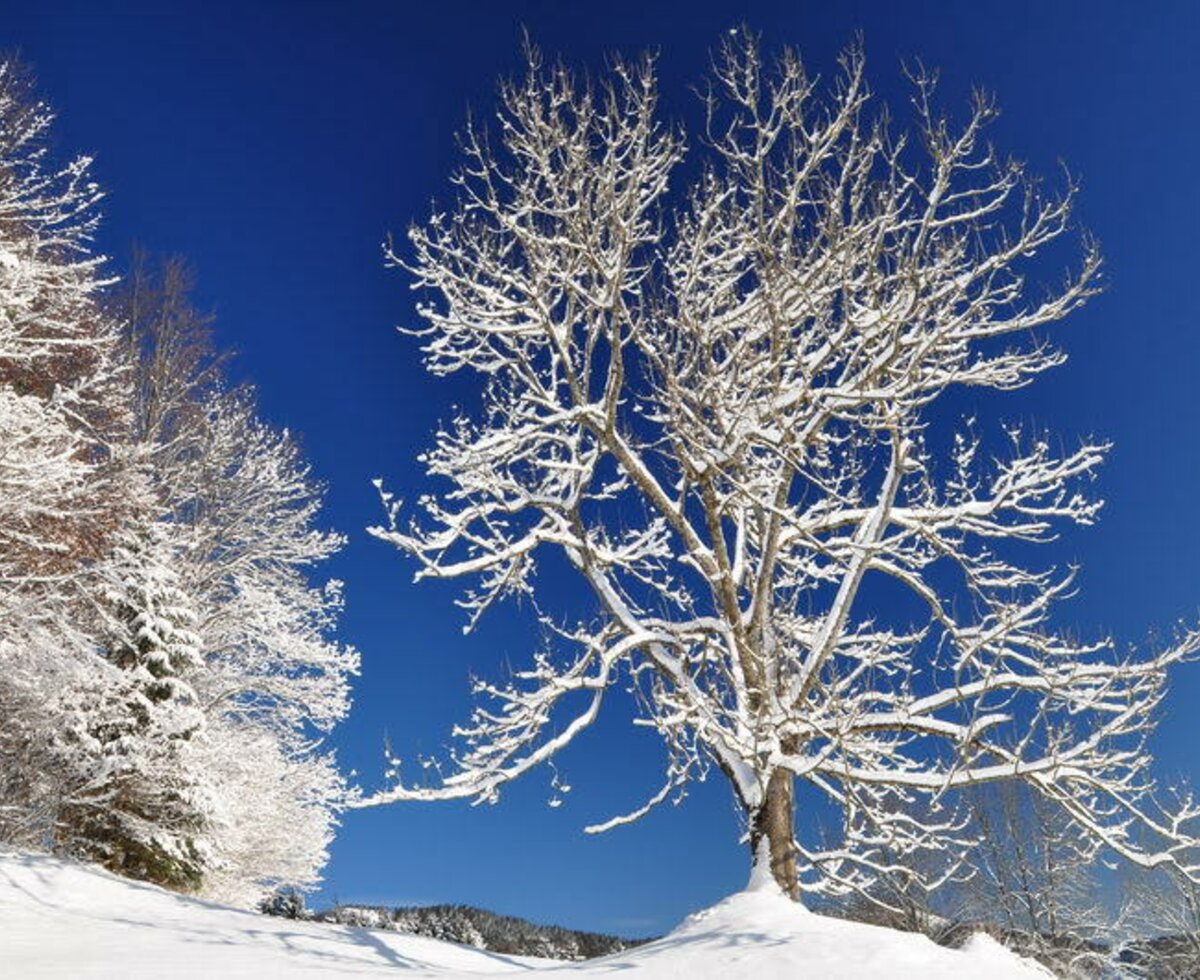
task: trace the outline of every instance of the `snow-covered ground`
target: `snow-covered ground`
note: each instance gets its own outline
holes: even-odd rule
[[[991,980],[1048,977],[1046,972],[1013,956],[991,940],[977,936],[964,951],[948,951],[919,936],[826,918],[804,911],[770,890],[744,891],[692,916],[657,943],[577,965],[505,956],[408,935],[271,918],[182,897],[151,886],[125,881],[99,870],[42,856],[0,852],[0,976],[19,978],[194,978],[355,977],[403,973],[407,977],[461,977],[537,972],[541,978],[635,975],[649,980],[719,978],[853,978]]]

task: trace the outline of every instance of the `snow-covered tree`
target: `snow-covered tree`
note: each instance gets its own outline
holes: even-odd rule
[[[1115,926],[1125,933],[1125,942],[1114,947],[1110,975],[1137,980],[1186,980],[1200,975],[1200,889],[1194,881],[1168,871],[1149,873],[1134,869],[1122,884],[1122,907]]]
[[[0,704],[6,720],[0,746],[6,777],[4,810],[12,817],[4,836],[86,855],[126,873],[184,885],[199,877],[194,837],[203,819],[183,744],[203,720],[180,674],[197,664],[192,612],[176,581],[170,550],[156,522],[142,461],[130,450],[131,378],[120,341],[119,323],[101,303],[101,259],[90,251],[100,193],[89,178],[87,157],[57,168],[46,150],[52,115],[33,95],[27,72],[12,61],[0,67],[0,675],[4,675]]]
[[[92,682],[68,687],[62,702],[68,719],[77,711],[80,719],[55,734],[58,745],[88,777],[84,788],[72,793],[59,813],[57,832],[66,849],[93,858],[119,873],[177,887],[196,888],[204,878],[204,832],[210,803],[194,740],[203,730],[204,720],[188,678],[201,666],[200,638],[195,630],[198,613],[181,585],[175,566],[180,554],[169,537],[170,527],[145,512],[140,523],[130,523],[118,533],[116,545],[103,564],[108,581],[101,606],[104,624]]]
[[[46,155],[52,113],[34,97],[27,70],[11,60],[0,65],[0,644],[19,644],[25,630],[64,629],[88,563],[106,550],[122,502],[109,480],[107,441],[125,408],[123,371],[116,357],[117,326],[97,308],[96,298],[104,284],[89,246],[97,217],[98,190],[88,176],[90,160],[82,156],[59,168]]]
[[[227,713],[260,722],[281,731],[326,730],[348,711],[349,677],[357,668],[357,654],[327,638],[341,607],[341,582],[312,586],[306,569],[329,558],[342,546],[342,537],[315,528],[324,489],[315,482],[294,438],[258,420],[249,392],[238,391],[215,398],[207,407],[207,432],[204,451],[196,461],[193,478],[202,496],[186,532],[193,559],[193,590],[208,600],[201,624],[206,650],[206,684],[211,692],[207,702]]]
[[[152,522],[140,528],[122,530],[110,561],[109,571],[113,579],[108,596],[112,633],[107,652],[108,659],[120,667],[138,675],[145,687],[149,701],[160,703],[173,699],[194,700],[182,676],[195,671],[201,664],[200,638],[195,631],[198,616],[181,585],[175,566],[177,557],[168,535],[168,526],[161,522]]]
[[[321,739],[348,711],[348,676],[357,669],[357,654],[331,639],[341,601],[340,584],[312,585],[308,575],[342,543],[316,527],[321,494],[294,439],[259,420],[250,389],[228,390],[204,318],[189,302],[190,275],[182,262],[169,261],[158,274],[138,255],[119,296],[104,293],[99,259],[90,249],[100,191],[89,181],[86,157],[55,169],[45,149],[51,118],[17,65],[0,65],[0,719],[0,838],[87,856],[125,874],[252,903],[277,884],[308,886],[319,876],[345,785]]]
[[[358,653],[332,638],[342,603],[341,583],[313,584],[309,570],[341,548],[342,537],[316,529],[322,494],[292,437],[260,421],[248,392],[218,393],[206,406],[203,451],[195,457],[182,485],[199,492],[180,512],[187,544],[186,583],[201,605],[200,621],[204,666],[192,679],[207,720],[204,762],[219,799],[210,833],[214,862],[207,893],[251,906],[280,884],[306,888],[318,881],[346,786],[322,739],[349,711],[349,679],[358,669]]]
[[[283,742],[268,728],[218,714],[208,719],[203,742],[199,745],[200,765],[216,791],[205,835],[209,848],[203,893],[220,901],[250,909],[278,887],[308,889],[319,882],[336,826],[336,815],[345,796],[345,782],[332,755],[313,743]]]
[[[644,717],[670,750],[664,783],[643,807],[588,829],[601,831],[635,819],[717,765],[745,812],[753,867],[788,891],[866,888],[893,854],[967,843],[952,805],[957,789],[996,781],[1019,780],[1111,850],[1139,862],[1193,870],[1190,803],[1170,807],[1156,794],[1144,743],[1170,667],[1198,648],[1195,633],[1148,654],[1119,653],[1105,640],[1081,641],[1055,627],[1054,606],[1074,591],[1075,570],[1033,565],[1034,549],[1063,524],[1091,524],[1101,505],[1084,494],[1108,446],[1089,440],[1070,450],[1029,428],[954,422],[956,389],[1018,389],[1064,361],[1043,330],[1078,308],[1097,290],[1101,257],[1085,237],[1080,266],[1040,297],[1026,282],[1031,263],[1070,230],[1074,186],[1052,195],[1017,162],[999,157],[984,138],[994,104],[978,95],[961,127],[937,115],[930,76],[913,77],[914,127],[901,131],[866,88],[862,52],[849,50],[834,81],[819,85],[790,50],[768,65],[746,31],[721,44],[705,99],[704,163],[675,207],[666,188],[686,149],[681,132],[658,121],[653,61],[615,64],[609,81],[596,88],[531,54],[526,76],[503,86],[495,133],[468,125],[455,202],[409,232],[410,250],[387,252],[421,289],[425,364],[434,375],[472,374],[481,380],[478,411],[457,410],[422,459],[437,484],[411,511],[384,493],[390,523],[374,532],[417,559],[417,578],[463,579],[470,626],[503,596],[536,596],[539,559],[566,560],[595,609],[575,622],[540,604],[545,645],[510,680],[476,685],[487,701],[460,730],[452,771],[434,785],[397,780],[367,802],[469,798],[491,802],[507,782],[550,759],[593,723],[610,692],[634,686]],[[821,847],[794,818],[797,781],[842,811],[842,839]]]
[[[59,692],[75,688],[84,672],[78,659],[65,655],[56,630],[25,630],[18,644],[7,638],[0,646],[0,704],[4,722],[0,727],[0,839],[9,844],[48,849],[54,845],[54,831],[62,800],[70,793],[72,772],[63,770],[57,750],[55,709]]]
[[[103,286],[98,259],[90,250],[100,192],[89,177],[90,161],[84,156],[58,167],[47,152],[53,115],[34,94],[28,71],[17,62],[0,63],[0,718],[0,834],[7,840],[49,844],[56,838],[63,799],[91,787],[95,773],[64,763],[60,733],[81,718],[82,701],[69,707],[70,718],[58,714],[84,685],[94,694],[101,681],[96,654],[100,617],[97,611],[105,585],[104,560],[131,505],[120,491],[126,468],[113,459],[112,446],[128,419],[127,378],[119,357],[117,324],[96,302]]]
[[[995,923],[1011,938],[1008,944],[1022,954],[1033,956],[1055,969],[1056,975],[1071,976],[1101,975],[1113,934],[1113,913],[1105,904],[1097,841],[1074,824],[1061,810],[1021,784],[1003,783],[976,788],[967,795],[980,841],[970,858],[977,873],[964,890],[964,918]]]
[[[135,376],[135,431],[139,446],[149,460],[154,494],[179,549],[175,559],[181,587],[195,608],[199,667],[186,675],[205,718],[204,735],[193,749],[213,801],[206,828],[206,894],[251,906],[277,885],[306,887],[318,880],[345,787],[331,753],[321,748],[321,739],[349,710],[349,676],[357,670],[357,653],[331,639],[341,605],[340,582],[312,585],[309,570],[341,548],[342,538],[316,529],[322,494],[295,440],[261,421],[249,388],[228,390],[209,334],[209,320],[190,302],[191,275],[181,261],[169,260],[156,269],[137,255],[117,307],[126,323]]]
[[[203,718],[193,706],[153,701],[141,676],[99,658],[88,670],[78,672],[69,688],[47,705],[54,720],[55,765],[70,776],[55,819],[56,850],[98,862],[118,873],[184,890],[196,890],[206,878],[206,815],[213,805],[195,757],[197,733]]]

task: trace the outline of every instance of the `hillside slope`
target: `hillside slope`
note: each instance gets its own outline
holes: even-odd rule
[[[642,945],[649,940],[632,940],[610,935],[568,929],[553,925],[543,925],[469,906],[448,905],[393,907],[352,905],[339,905],[316,913],[311,917],[320,922],[411,934],[469,946],[501,954],[537,957],[566,961],[580,961],[609,955]]]
[[[148,885],[124,881],[103,871],[42,856],[0,852],[0,962],[5,976],[37,978],[181,978],[364,977],[402,974],[406,977],[464,977],[536,972],[540,978],[633,975],[649,980],[750,977],[760,980],[795,977],[949,980],[1022,980],[1049,976],[983,937],[976,937],[964,951],[946,950],[919,936],[823,917],[804,911],[770,890],[741,892],[691,917],[662,940],[596,960],[573,964],[501,955],[405,934],[265,917],[179,896]]]
[[[179,978],[234,980],[285,977],[364,977],[394,975],[402,970],[405,977],[439,977],[526,972],[534,960],[503,956],[435,940],[395,933],[274,918],[184,897],[150,885],[124,880],[97,868],[68,863],[44,856],[0,852],[0,976],[18,978],[127,978],[131,980]]]

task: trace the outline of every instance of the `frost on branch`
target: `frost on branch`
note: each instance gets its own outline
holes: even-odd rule
[[[791,50],[765,66],[753,38],[741,32],[721,45],[704,99],[703,168],[673,204],[667,178],[686,153],[682,134],[655,119],[654,62],[616,63],[606,84],[589,88],[531,52],[525,78],[505,84],[493,131],[468,126],[455,203],[410,231],[408,249],[387,251],[420,290],[426,367],[437,376],[465,372],[480,378],[480,409],[455,413],[423,458],[435,488],[409,508],[385,494],[389,523],[373,532],[415,558],[419,578],[464,579],[468,626],[501,597],[536,593],[537,558],[553,550],[566,559],[602,615],[573,627],[541,616],[550,644],[507,684],[486,684],[445,778],[422,786],[400,781],[367,801],[496,797],[503,784],[552,757],[592,723],[614,684],[632,678],[644,716],[669,747],[665,784],[645,805],[594,830],[632,820],[716,764],[746,812],[752,855],[765,854],[785,890],[859,890],[891,869],[888,855],[933,852],[947,859],[921,883],[935,886],[972,837],[954,801],[960,788],[1015,779],[1060,809],[1099,844],[1144,865],[1171,864],[1193,874],[1192,804],[1160,809],[1144,745],[1169,667],[1196,651],[1195,632],[1149,654],[1119,654],[1106,642],[1084,642],[1056,628],[1054,606],[1073,592],[1075,570],[1030,564],[1033,545],[1052,541],[1061,526],[1094,522],[1100,505],[1085,493],[1108,447],[1093,440],[1062,450],[1040,432],[935,423],[929,410],[950,388],[1018,389],[1064,360],[1043,330],[1079,307],[1099,288],[1100,255],[1086,238],[1078,267],[1044,295],[1026,282],[1040,254],[1069,231],[1074,186],[1052,195],[984,139],[994,105],[979,95],[959,128],[935,114],[929,76],[912,78],[914,125],[900,130],[867,90],[861,51],[848,51],[833,82],[818,85]],[[844,812],[843,839],[819,844],[792,832],[797,780]]]

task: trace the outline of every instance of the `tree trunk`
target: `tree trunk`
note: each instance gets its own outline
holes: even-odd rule
[[[766,869],[759,866],[763,862],[768,862],[771,875],[783,892],[795,901],[799,897],[796,857],[793,845],[794,823],[794,779],[789,771],[776,768],[769,779],[763,805],[750,813],[750,842],[752,865],[752,882]]]

